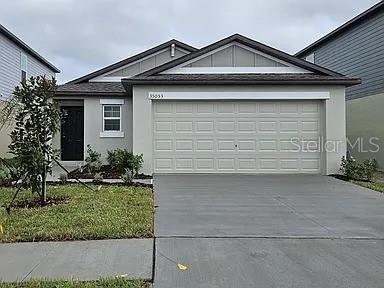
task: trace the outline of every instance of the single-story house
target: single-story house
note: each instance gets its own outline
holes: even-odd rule
[[[345,87],[360,83],[360,79],[348,77],[295,57],[243,36],[236,34],[197,50],[175,39],[144,52],[60,86],[57,92],[56,100],[67,113],[67,120],[63,123],[60,136],[55,141],[55,145],[62,149],[61,160],[66,163],[75,163],[83,161],[87,143],[105,156],[107,151],[116,148],[125,148],[144,156],[143,173],[302,173],[329,174],[338,172],[341,158],[346,153]]]

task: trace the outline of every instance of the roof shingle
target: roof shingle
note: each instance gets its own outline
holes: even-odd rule
[[[249,85],[276,85],[297,84],[312,85],[317,84],[324,85],[322,84],[349,85],[360,84],[360,79],[343,76],[320,75],[311,73],[289,73],[285,74],[161,74],[146,76],[141,75],[129,78],[122,79],[123,84],[130,85],[161,84],[166,84],[191,85],[195,84],[210,85],[234,85],[238,84]]]
[[[125,90],[121,82],[85,82],[87,83],[71,84],[64,84],[59,86],[56,92],[57,95],[69,94],[73,95],[74,94],[82,94],[80,95],[89,94],[109,94],[118,95],[125,94]]]

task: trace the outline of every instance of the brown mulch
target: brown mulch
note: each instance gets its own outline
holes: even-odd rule
[[[41,203],[40,199],[29,199],[17,200],[12,204],[12,208],[37,208],[47,206],[51,206],[56,205],[65,204],[70,202],[70,198],[66,196],[54,196],[50,197],[47,197],[46,203],[44,204]]]
[[[101,169],[99,173],[102,175],[103,179],[119,179],[121,175],[117,169],[109,165],[102,165]],[[95,173],[89,173],[85,166],[82,170],[78,169],[71,171],[68,175],[68,179],[94,179]],[[135,178],[140,179],[152,179],[152,176],[144,174],[140,173],[142,174],[138,174]]]

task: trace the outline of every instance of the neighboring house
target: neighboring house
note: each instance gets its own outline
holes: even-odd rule
[[[56,139],[56,146],[62,149],[61,159],[66,163],[75,163],[84,159],[86,145],[90,144],[105,157],[107,150],[121,147],[144,155],[143,173],[301,173],[330,174],[338,171],[341,158],[346,152],[345,117],[345,87],[360,83],[359,79],[350,78],[292,56],[243,36],[236,34],[200,49],[196,49],[177,41],[173,40],[137,55],[60,86],[56,97],[63,110],[67,111],[67,119],[62,125],[61,136]],[[333,141],[325,149],[321,149],[327,140]]]
[[[19,86],[22,81],[32,76],[45,75],[49,77],[55,77],[55,73],[59,73],[59,70],[21,40],[0,24],[0,105],[10,97],[16,86]],[[5,156],[10,142],[9,133],[11,128],[3,128],[0,132],[0,156]]]
[[[295,56],[305,59],[332,70],[351,76],[361,78],[362,83],[346,89],[347,134],[350,144],[348,148],[353,156],[361,160],[369,158],[374,158],[378,160],[380,169],[384,168],[384,71],[384,0],[377,4],[299,52]],[[380,146],[379,152],[376,143]]]

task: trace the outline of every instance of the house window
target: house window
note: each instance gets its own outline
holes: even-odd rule
[[[103,131],[109,131],[120,132],[121,130],[121,105],[103,105]]]
[[[309,54],[311,55],[306,56],[305,60],[308,62],[315,63],[315,54],[313,53]]]
[[[23,53],[21,53],[21,63],[20,61],[21,69],[21,82],[24,83],[26,82],[27,78],[27,64],[28,62],[27,55]]]

